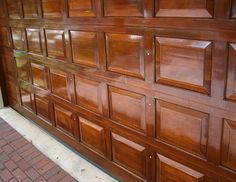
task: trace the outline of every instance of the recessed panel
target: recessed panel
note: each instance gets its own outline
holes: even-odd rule
[[[173,0],[156,0],[156,16],[159,17],[183,17],[202,18],[212,18],[214,13],[214,0],[187,0],[189,1],[183,0],[177,0],[179,1]]]
[[[45,89],[49,88],[47,86],[47,77],[46,73],[47,74],[45,66],[33,63],[31,63],[31,71],[33,83],[34,86],[39,87]]]
[[[52,93],[64,99],[69,100],[70,100],[69,89],[67,88],[69,88],[68,84],[69,84],[68,82],[67,73],[63,72],[64,71],[50,69],[51,85],[52,89]]]
[[[5,18],[6,16],[6,9],[4,8],[6,8],[4,4],[5,4],[4,1],[0,1],[0,18]]]
[[[105,16],[124,16],[131,17],[129,16],[142,17],[143,15],[143,1],[141,0],[104,0],[104,6]]]
[[[228,65],[228,69],[227,74],[228,74],[227,78],[227,82],[226,97],[231,100],[236,101],[236,43],[231,43],[229,44],[229,48]]]
[[[36,111],[37,115],[45,120],[49,122],[51,122],[50,119],[49,101],[48,99],[35,95]]]
[[[185,150],[193,153],[197,155],[204,156],[206,153],[208,130],[209,115],[204,113],[187,108],[177,105],[159,100],[156,100],[156,131],[157,139],[159,139],[176,146]]]
[[[105,132],[104,128],[85,119],[80,117],[79,119],[80,135],[81,142],[87,146],[91,149],[95,151],[104,156],[106,155],[106,147]]]
[[[37,18],[39,15],[37,4],[37,0],[22,0],[23,6],[24,18]]]
[[[146,128],[145,115],[145,96],[140,94],[135,93],[121,89],[113,87],[109,87],[109,98],[110,118],[113,120],[121,124],[137,130],[141,132],[145,132]]]
[[[65,52],[64,35],[64,31],[60,30],[45,30],[46,34],[46,38],[47,46],[48,56],[54,58],[62,60],[66,59],[65,58]]]
[[[222,164],[227,167],[231,169],[236,171],[236,121],[233,121],[225,119],[224,122],[223,130],[222,145]]]
[[[30,72],[28,60],[25,58],[18,58],[14,59],[16,60],[17,73],[19,79],[20,78],[21,80],[28,81],[29,81],[30,76]]]
[[[20,19],[20,7],[18,1],[19,0],[7,0],[7,5],[9,17],[13,19]]]
[[[156,37],[156,48],[157,78],[156,78],[159,83],[167,84],[172,86],[179,87],[199,92],[209,93],[210,82],[211,78],[211,59],[212,55],[211,46],[211,42],[207,41],[203,41],[183,39]]]
[[[3,47],[8,47],[12,44],[10,44],[10,39],[9,32],[7,27],[0,27],[0,45],[5,46]]]
[[[98,82],[86,79],[76,76],[75,78],[76,92],[77,104],[78,104],[85,108],[95,112],[100,113],[102,112],[101,109],[102,108],[101,97],[100,83]]]
[[[38,54],[42,54],[42,49],[41,36],[40,29],[28,29],[26,30],[27,34],[28,47],[28,51],[34,53]]]
[[[95,0],[68,0],[69,14],[70,17],[82,17],[95,16]]]
[[[117,34],[107,33],[106,36],[106,41],[107,63],[107,69],[110,71],[115,72],[126,75],[138,77],[143,78],[144,76],[144,53],[143,36],[139,35]]]
[[[236,18],[236,0],[232,0],[232,18]]]
[[[197,171],[179,163],[168,158],[158,154],[157,157],[157,181],[164,182],[204,182],[205,180],[205,175]]]
[[[14,48],[14,49],[19,50],[25,50],[25,31],[23,29],[13,28],[11,29],[13,42]]]
[[[95,32],[87,32],[75,31],[71,31],[72,50],[73,58],[73,62],[77,64],[85,65],[95,67],[97,67],[98,63],[98,62],[97,41]]]
[[[121,136],[113,133],[112,136],[112,160],[117,164],[127,169],[142,178],[145,178],[146,174],[146,148],[143,146],[135,142]]]
[[[55,115],[55,117],[56,127],[63,132],[71,136],[75,137],[77,135],[78,131],[78,121],[73,117],[73,113],[70,111],[57,105],[54,105]]]
[[[62,8],[62,0],[42,0],[43,16],[46,18],[61,18],[63,13]]]
[[[21,98],[21,102],[22,106],[23,106],[28,109],[31,110],[32,110],[33,106],[33,101],[32,103],[33,98],[32,100],[32,95],[29,91],[22,89],[20,89]]]

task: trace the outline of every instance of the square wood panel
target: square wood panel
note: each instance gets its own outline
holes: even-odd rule
[[[17,75],[19,79],[29,82],[30,80],[30,68],[28,60],[25,58],[17,58],[15,59],[16,61]]]
[[[57,129],[70,136],[74,138],[74,137],[78,137],[78,121],[75,115],[69,110],[68,109],[55,104],[54,105],[55,119],[56,127]]]
[[[21,102],[22,106],[29,110],[33,110],[33,99],[32,94],[28,91],[21,88],[20,91],[21,98]]]
[[[106,42],[107,64],[107,69],[110,71],[126,75],[142,78],[144,78],[144,43],[143,36],[139,35],[119,34],[107,33],[106,36]]]
[[[42,0],[43,16],[46,18],[61,18],[63,13],[62,4],[62,0]]]
[[[132,172],[142,178],[145,178],[146,174],[146,147],[124,137],[114,133],[112,133],[112,159],[115,163]]]
[[[88,66],[97,67],[99,62],[98,58],[97,41],[97,37],[95,32],[91,32],[75,31],[70,31],[71,37],[72,50],[73,60],[74,63]]]
[[[129,16],[139,17],[143,17],[143,0],[104,0],[104,10],[105,16],[124,16],[131,17]]]
[[[48,89],[47,71],[45,66],[44,65],[34,64],[36,63],[31,63],[31,70],[33,85],[40,88],[45,89],[45,90]]]
[[[37,0],[22,0],[23,7],[24,17],[25,18],[35,18],[39,17],[38,7]]]
[[[50,57],[62,60],[63,62],[65,58],[65,46],[64,31],[62,30],[45,30],[46,35],[47,49],[48,53],[48,57]]]
[[[232,0],[232,18],[236,18],[236,0]]]
[[[223,131],[222,144],[222,156],[221,160],[222,164],[223,165],[231,169],[236,171],[236,121],[232,121],[230,120],[224,119]]]
[[[101,90],[101,86],[99,82],[91,80],[76,76],[75,78],[76,92],[77,104],[87,109],[98,113],[102,113],[102,105]]]
[[[214,14],[214,0],[187,0],[189,1],[183,0],[178,0],[178,2],[175,1],[177,0],[156,0],[156,16],[159,17],[180,17],[203,18],[212,18]]]
[[[25,43],[25,31],[24,29],[16,28],[11,28],[12,36],[13,41],[14,49],[19,50],[24,50],[26,49],[25,46],[26,48]]]
[[[157,154],[157,181],[164,182],[204,182],[205,180],[205,175],[197,171],[179,163],[170,159],[159,154]]]
[[[202,93],[209,94],[210,90],[211,77],[212,51],[211,41],[204,41],[184,39],[170,38],[160,37],[156,37],[156,78],[157,82],[173,86],[187,89]]]
[[[38,54],[42,54],[43,53],[42,49],[41,30],[39,29],[26,29],[27,37],[28,47],[28,51],[34,53]]]
[[[109,86],[109,100],[110,118],[115,121],[125,126],[127,126],[136,130],[144,133],[146,131],[145,110],[145,96],[140,94],[117,88]],[[128,110],[126,109],[129,108]]]
[[[227,80],[226,97],[227,98],[231,100],[236,101],[236,43],[231,43],[229,44],[229,48],[228,65],[228,69],[227,74],[228,72]]]
[[[209,115],[201,112],[197,111],[181,106],[166,102],[165,101],[157,100],[156,103],[156,134],[157,138],[171,144],[200,156],[205,156],[206,154],[208,135],[208,131]]]
[[[107,155],[106,154],[106,143],[105,134],[105,130],[103,127],[96,124],[81,117],[79,117],[79,118],[80,138],[81,142],[89,148],[103,156]]]
[[[67,100],[71,100],[69,89],[70,91],[70,88],[68,74],[62,71],[54,69],[50,69],[51,86],[52,92],[54,94],[62,98],[63,99]]]
[[[37,115],[44,120],[51,124],[50,115],[50,107],[49,100],[46,98],[36,95],[35,95],[36,111]]]
[[[69,13],[69,17],[86,17],[95,16],[95,0],[68,0]]]
[[[9,0],[5,1],[7,2],[8,13],[10,18],[13,19],[20,19],[21,15],[20,17],[20,1],[18,0]]]

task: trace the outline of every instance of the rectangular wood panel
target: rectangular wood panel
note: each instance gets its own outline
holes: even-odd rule
[[[157,154],[157,177],[157,181],[164,182],[205,182],[205,178],[204,174],[192,169],[177,162],[170,159],[159,154]]]
[[[107,155],[106,154],[106,147],[105,132],[104,128],[96,124],[81,117],[79,117],[80,136],[80,138],[81,142],[91,149],[103,156]]]
[[[96,39],[97,37],[95,32],[90,32],[76,31],[72,31],[70,32],[71,36],[72,51],[73,57],[73,61],[74,63],[88,66],[97,67],[99,62],[98,58],[97,41]]]
[[[137,17],[142,17],[143,15],[143,4],[142,0],[108,0],[104,0],[105,16],[124,16],[128,17],[132,16]]]
[[[187,108],[177,105],[166,102],[165,101],[157,100],[156,103],[156,131],[157,139],[163,140],[178,147],[201,156],[204,156],[206,153],[207,146],[208,126],[209,118],[208,114],[203,113]]]
[[[211,51],[211,41],[203,41],[182,39],[161,37],[156,37],[156,49],[157,75],[157,82],[188,89],[196,91],[205,93],[209,93],[211,77],[211,58],[212,60]]]
[[[62,7],[62,0],[42,0],[43,16],[46,18],[58,18],[62,17],[63,12]]]
[[[34,86],[39,87],[46,90],[47,89],[48,89],[47,71],[45,66],[33,63],[31,63],[31,70],[33,85],[36,85]]]
[[[18,0],[6,0],[7,4],[7,8],[8,12],[10,18],[15,19],[20,19],[21,15],[20,14],[20,8],[22,8],[18,5],[20,5],[20,1]]]
[[[16,59],[17,74],[19,79],[29,82],[30,80],[30,70],[29,61],[25,58],[16,58],[15,61]]]
[[[34,53],[38,54],[42,54],[43,53],[42,46],[42,39],[41,30],[39,29],[31,29],[31,28],[26,30],[27,35],[28,51]]]
[[[106,42],[107,64],[107,69],[110,71],[115,72],[126,75],[138,77],[143,78],[144,76],[144,53],[142,48],[143,48],[144,41],[142,36],[141,35],[121,34],[107,33],[106,36]]]
[[[127,126],[141,132],[145,133],[146,129],[145,114],[145,96],[140,94],[135,93],[121,89],[113,87],[109,87],[109,100],[110,118],[115,121],[125,126]],[[128,111],[126,107],[130,109]]]
[[[41,118],[51,124],[50,112],[50,108],[48,107],[50,107],[48,99],[46,98],[40,97],[42,96],[35,95],[36,111],[37,115]]]
[[[146,174],[146,157],[145,151],[146,153],[146,149],[145,147],[123,137],[114,133],[112,135],[112,160],[119,165],[127,169],[128,169],[137,175],[143,178],[145,178]]]
[[[169,1],[163,0],[156,0],[156,7],[157,11],[156,16],[159,17],[184,17],[203,18],[212,18],[214,14],[214,0],[188,0],[190,1],[182,0],[178,0],[178,2],[177,4],[175,0],[167,0]]]
[[[13,42],[14,48],[15,49],[24,51],[25,49],[26,51],[25,36],[25,31],[26,30],[17,28],[13,28],[11,29]]]
[[[23,7],[24,17],[25,18],[35,18],[39,17],[38,7],[37,0],[22,0]]]
[[[69,17],[91,17],[95,16],[95,2],[97,1],[93,0],[87,0],[89,1],[81,0],[68,0],[69,13]]]
[[[223,135],[222,142],[222,159],[221,157],[222,163],[223,165],[231,169],[236,171],[236,122],[230,120],[224,119]]]

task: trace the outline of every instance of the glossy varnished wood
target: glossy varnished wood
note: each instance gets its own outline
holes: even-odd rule
[[[0,58],[3,71],[1,77],[4,82],[8,102],[11,106],[40,125],[115,176],[121,181],[180,182],[236,182],[236,150],[235,146],[236,116],[236,77],[236,0],[228,0],[117,0],[0,0]]]

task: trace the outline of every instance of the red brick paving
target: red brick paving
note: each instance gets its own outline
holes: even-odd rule
[[[36,148],[29,142],[25,139],[16,131],[1,118],[0,119],[0,182],[66,182],[75,182],[77,181],[68,174],[57,165],[45,156]]]

